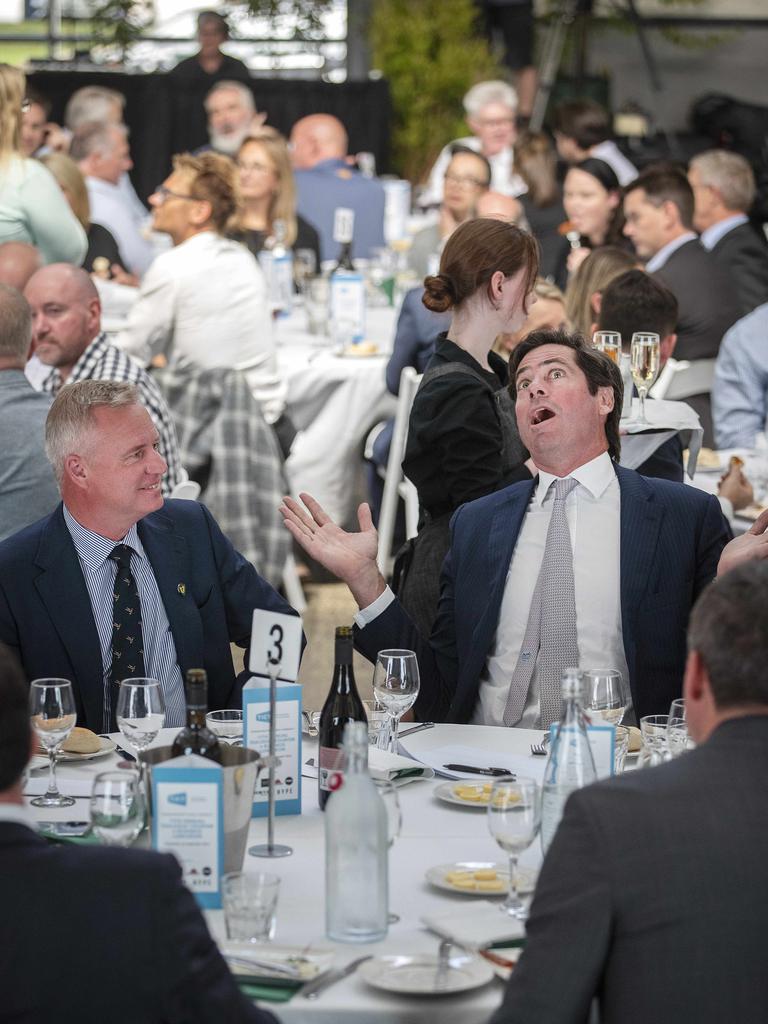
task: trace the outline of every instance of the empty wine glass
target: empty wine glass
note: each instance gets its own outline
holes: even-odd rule
[[[660,338],[658,334],[654,333],[635,332],[632,336],[631,343],[631,369],[633,381],[638,390],[640,401],[640,413],[637,422],[643,425],[648,425],[645,408],[645,398],[659,371],[660,357]]]
[[[622,341],[621,333],[614,331],[598,331],[593,334],[592,344],[594,348],[602,352],[614,362],[618,364],[620,360]]]
[[[420,682],[417,659],[414,652],[405,650],[384,650],[379,652],[373,678],[373,690],[375,698],[388,714],[391,723],[390,732],[390,750],[397,754],[398,740],[398,730],[400,718],[413,706],[419,694]]]
[[[49,758],[49,773],[47,790],[44,795],[34,798],[31,802],[33,806],[51,808],[74,806],[74,799],[61,794],[58,789],[56,777],[56,757],[59,747],[71,732],[76,722],[76,705],[71,681],[58,678],[47,678],[32,681],[30,688],[30,706],[31,724],[41,744],[47,751]]]
[[[135,748],[139,755],[148,748],[157,736],[165,721],[165,705],[161,685],[157,679],[137,677],[123,680],[120,684],[116,712],[117,724],[127,743]]]
[[[118,770],[99,773],[94,781],[90,801],[91,824],[93,833],[106,845],[121,846],[128,846],[139,836],[144,823],[144,811],[140,788],[140,776],[136,770]]]
[[[492,786],[488,808],[488,828],[497,843],[509,856],[509,894],[500,907],[503,912],[522,920],[527,919],[528,911],[517,891],[517,863],[519,855],[529,847],[539,832],[541,817],[541,794],[539,785],[534,779],[525,777],[509,777],[498,778]]]
[[[584,707],[593,723],[604,722],[614,726],[620,723],[626,709],[626,698],[621,673],[616,670],[586,669],[582,673]]]

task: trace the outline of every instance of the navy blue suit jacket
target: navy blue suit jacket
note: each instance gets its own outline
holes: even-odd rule
[[[620,577],[623,639],[635,714],[667,713],[671,700],[680,694],[686,654],[686,631],[690,609],[701,590],[714,578],[721,551],[731,535],[716,499],[690,486],[645,477],[617,465],[621,497],[620,528],[621,534]],[[505,582],[517,539],[536,481],[521,482],[462,506],[452,518],[452,543],[442,571],[440,604],[430,640],[423,639],[397,600],[363,630],[356,630],[357,649],[373,661],[380,649],[396,647],[417,651],[422,689],[415,709],[419,720],[469,722],[475,709],[480,676],[494,641]]]
[[[232,662],[230,643],[248,647],[254,607],[295,614],[293,610],[228,541],[205,506],[193,501],[170,500],[138,523],[139,536],[152,566],[172,632],[182,676],[191,667],[203,667],[208,673],[210,709],[240,706],[241,697]],[[78,724],[98,731],[101,727],[103,706],[103,667],[99,639],[82,570],[60,505],[52,514],[0,544],[0,640],[16,651],[29,678],[60,677],[72,680],[77,702]]]

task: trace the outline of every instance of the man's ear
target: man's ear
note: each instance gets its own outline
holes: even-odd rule
[[[614,409],[615,401],[614,389],[610,386],[602,386],[598,388],[599,410],[601,414],[607,415]]]
[[[79,454],[71,454],[66,457],[64,464],[64,475],[76,488],[83,489],[86,487],[89,477],[86,465],[84,459]]]
[[[660,361],[662,365],[672,356],[677,340],[677,333],[672,333],[663,338],[660,344]]]
[[[695,649],[688,653],[686,662],[683,685],[683,696],[692,702],[699,702],[711,692],[707,672],[700,654]]]

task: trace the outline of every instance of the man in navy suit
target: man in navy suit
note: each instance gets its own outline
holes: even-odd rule
[[[722,554],[730,533],[715,498],[683,485],[646,478],[617,466],[622,385],[616,365],[587,347],[581,338],[549,330],[532,333],[512,354],[509,376],[515,383],[519,433],[540,472],[537,480],[519,483],[461,507],[452,519],[452,545],[443,567],[439,611],[429,641],[418,633],[376,567],[376,537],[366,505],[359,510],[361,533],[347,534],[336,526],[310,496],[302,496],[310,515],[296,502],[286,498],[282,511],[288,529],[310,554],[347,582],[359,606],[357,646],[372,661],[381,648],[402,647],[417,651],[423,685],[416,708],[418,718],[500,725],[504,720],[510,681],[520,658],[526,654],[524,640],[534,587],[540,570],[554,497],[549,484],[571,476],[577,484],[565,502],[573,549],[576,623],[580,664],[621,669],[636,717],[667,710],[671,699],[680,694],[685,658],[685,632],[689,611],[697,595],[719,570],[768,546],[763,531],[734,540]],[[535,672],[521,713],[513,724],[534,727],[541,720]]]
[[[51,408],[46,425],[46,447],[61,489],[63,502],[51,515],[0,543],[0,639],[18,654],[28,677],[63,677],[74,682],[79,724],[100,732],[115,729],[116,688],[120,678],[145,675],[161,679],[166,703],[166,726],[185,722],[183,675],[192,666],[208,670],[210,708],[240,707],[241,681],[235,679],[230,644],[248,646],[253,608],[296,614],[231,545],[205,507],[191,501],[163,501],[160,484],[167,465],[158,451],[158,432],[131,384],[88,379],[62,389]],[[118,602],[119,582],[123,576],[133,598]],[[128,572],[117,573],[117,549],[128,557]],[[126,654],[136,638],[141,645],[141,660]]]
[[[26,1024],[108,1020],[114,1024],[278,1024],[272,1015],[255,1007],[241,995],[207,928],[193,896],[182,884],[180,868],[174,856],[147,851],[61,845],[47,842],[37,832],[22,797],[22,774],[33,746],[28,712],[28,688],[14,656],[0,643],[0,906],[0,983],[2,1020]]]

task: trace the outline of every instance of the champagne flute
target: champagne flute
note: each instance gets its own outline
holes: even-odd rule
[[[500,907],[501,911],[523,921],[528,917],[528,911],[517,891],[517,864],[519,855],[529,847],[539,832],[541,819],[541,794],[539,785],[534,779],[520,776],[516,778],[510,776],[497,779],[492,786],[488,808],[488,825],[490,833],[509,858],[509,894]]]
[[[592,344],[594,348],[602,352],[618,365],[620,359],[622,344],[622,337],[620,333],[615,331],[598,331],[593,334]]]
[[[90,808],[92,831],[105,845],[128,846],[137,838],[141,831],[144,822],[143,803],[140,790],[140,776],[137,771],[114,770],[101,773],[95,777],[90,800]]]
[[[30,688],[30,706],[31,724],[42,746],[47,750],[49,758],[49,770],[48,787],[45,794],[32,800],[32,805],[37,807],[56,808],[72,806],[75,802],[73,798],[61,794],[58,789],[56,777],[56,756],[59,748],[75,726],[77,716],[73,689],[70,681],[58,678],[46,678],[32,681]]]
[[[659,371],[660,355],[660,336],[655,333],[636,332],[632,334],[631,345],[631,369],[633,381],[638,390],[640,398],[640,414],[637,422],[642,425],[648,425],[645,408],[645,398]]]
[[[626,698],[623,686],[621,673],[616,670],[603,670],[587,669],[582,672],[584,707],[593,722],[603,722],[615,726],[620,723],[626,709]]]
[[[123,680],[120,684],[116,712],[117,724],[126,742],[134,748],[139,756],[150,746],[163,726],[165,718],[165,706],[161,685],[157,679],[137,677]]]
[[[415,653],[411,651],[394,649],[379,651],[373,679],[373,690],[375,698],[388,714],[391,723],[390,732],[390,751],[397,754],[398,740],[399,719],[413,706],[419,694],[420,680],[417,659]]]

